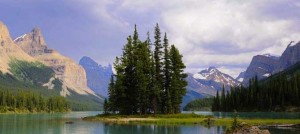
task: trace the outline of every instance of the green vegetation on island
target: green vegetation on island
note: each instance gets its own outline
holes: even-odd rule
[[[229,92],[225,93],[224,86],[220,96],[219,91],[214,99],[212,110],[215,111],[235,111],[233,110],[242,111],[300,111],[300,75],[299,70],[300,65],[299,63],[289,68],[284,71],[274,75],[264,80],[258,81],[256,76],[248,82],[250,83],[248,87],[243,87],[241,86],[232,88]]]
[[[203,125],[218,126],[222,126],[231,127],[233,123],[234,118],[216,118],[211,116],[192,114],[158,114],[136,115],[130,115],[110,114],[100,114],[96,116],[84,117],[83,120],[90,121],[99,121],[108,123],[129,124],[147,124],[168,125],[191,125],[198,124]],[[266,126],[270,125],[272,126],[288,124],[300,124],[300,119],[275,119],[247,118],[240,118],[238,119],[239,123],[240,123],[244,122],[252,126]]]
[[[180,104],[182,103],[182,99],[186,92],[187,83],[184,79],[188,76],[184,72],[185,66],[182,60],[182,56],[174,45],[169,46],[169,43],[166,32],[164,35],[163,44],[161,40],[161,32],[158,23],[155,28],[154,39],[154,43],[151,43],[149,33],[146,41],[140,41],[136,26],[135,27],[133,36],[128,37],[121,56],[116,58],[114,65],[116,71],[116,75],[112,76],[109,86],[109,96],[108,100],[105,104],[105,113],[116,113],[129,115],[136,114],[148,114],[152,113],[157,114],[165,114],[180,113]]]

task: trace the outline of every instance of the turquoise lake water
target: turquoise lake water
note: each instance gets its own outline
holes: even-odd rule
[[[165,125],[167,126],[159,125],[127,125],[107,124],[100,122],[93,122],[85,121],[81,120],[82,117],[96,115],[101,112],[72,112],[70,113],[61,113],[49,114],[45,113],[39,114],[0,114],[0,133],[3,134],[220,134],[224,132],[226,128],[222,126],[207,127],[199,125]],[[272,134],[279,134],[300,133],[300,131],[293,129],[289,130],[285,129],[270,129]],[[198,114],[214,115],[220,118],[220,114],[224,117],[230,117],[231,113],[217,113],[219,114],[208,112],[195,112]],[[299,117],[300,113],[286,114],[286,118]],[[242,116],[257,116],[256,113],[248,113]],[[284,118],[284,114],[282,115],[280,114],[276,117],[280,118]],[[65,122],[73,122],[73,124],[68,124]],[[262,113],[258,115],[264,114],[268,114],[266,113]]]

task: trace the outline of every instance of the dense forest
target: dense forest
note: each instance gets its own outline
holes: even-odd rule
[[[210,111],[212,107],[212,105],[214,98],[210,97],[211,98],[206,98],[194,100],[188,103],[183,109],[185,111]]]
[[[42,95],[39,94],[39,95],[32,92],[28,92],[20,91],[16,93],[13,93],[9,91],[0,91],[0,112],[6,112],[10,111],[17,112],[22,112],[26,111],[33,112],[64,112],[69,110],[69,105],[65,98],[60,96],[57,96],[46,98]]]
[[[187,83],[184,79],[188,76],[184,72],[185,66],[182,60],[182,56],[174,45],[169,46],[169,43],[166,32],[162,41],[161,36],[161,32],[158,23],[155,28],[154,37],[154,43],[151,43],[149,32],[148,31],[146,41],[140,41],[136,26],[135,27],[133,36],[128,36],[126,45],[124,46],[122,55],[116,58],[114,65],[116,71],[116,75],[111,77],[111,80],[109,86],[109,99],[105,101],[104,106],[105,111],[114,113],[118,112],[121,114],[141,114],[158,113],[163,114],[176,113],[180,113],[180,106],[182,99],[186,92]]]
[[[295,108],[300,107],[300,97],[299,99],[300,93],[300,72],[295,73],[287,74],[283,72],[269,78],[265,80],[258,81],[256,76],[248,82],[250,83],[248,87],[244,87],[240,86],[231,89],[230,93],[228,90],[226,93],[223,87],[221,94],[217,93],[216,97],[214,99],[212,109],[214,111],[235,111],[233,110],[242,111],[286,111],[292,109],[285,109],[288,107]]]

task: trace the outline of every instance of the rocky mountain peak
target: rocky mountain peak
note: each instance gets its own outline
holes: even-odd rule
[[[80,65],[88,67],[95,67],[93,68],[98,67],[98,63],[94,61],[94,60],[89,57],[85,56],[84,56],[80,59],[79,63]]]
[[[30,32],[18,37],[15,39],[14,40],[15,43],[22,48],[25,52],[34,57],[38,55],[44,54],[48,49],[44,39],[41,31],[40,28],[36,27]]]
[[[260,80],[265,78],[271,75],[271,74],[275,69],[278,63],[278,57],[267,54],[268,55],[257,55],[253,57],[251,62],[246,71],[245,72],[243,81],[243,85],[246,86],[248,85],[249,79],[250,79],[256,76]]]
[[[83,57],[82,57],[79,63],[84,69],[85,69],[88,82],[87,83],[89,88],[90,88],[98,94],[102,96],[108,96],[108,86],[112,72],[112,66],[109,64],[108,66],[104,66],[100,65],[90,57],[85,56]]]
[[[275,71],[273,72],[275,73],[283,70],[291,66],[300,61],[300,42],[299,42],[295,44],[291,44],[294,42],[291,42],[287,47],[281,56],[279,60],[278,66],[277,67]]]
[[[12,43],[11,37],[10,36],[9,31],[6,25],[1,21],[0,22],[0,44],[3,45],[5,41],[6,42],[10,44],[11,43]]]
[[[208,67],[210,68],[200,71],[200,72],[193,75],[194,78],[199,80],[212,81],[223,84],[230,86],[234,86],[239,84],[239,82],[227,74],[223,73],[216,68],[214,67]]]

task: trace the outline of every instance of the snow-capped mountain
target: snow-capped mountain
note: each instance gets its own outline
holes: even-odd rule
[[[183,100],[182,106],[184,106],[189,102],[195,99],[197,99],[209,96],[215,96],[217,91],[223,90],[222,89],[222,85],[224,84],[226,90],[230,90],[230,86],[235,86],[240,84],[240,82],[239,82],[230,76],[224,73],[223,73],[216,68],[214,67],[208,67],[210,68],[206,69],[194,74],[188,74],[188,77],[185,79],[188,81],[187,92]]]
[[[226,86],[235,86],[239,84],[239,82],[230,76],[224,73],[223,73],[216,68],[214,67],[208,67],[210,68],[200,71],[200,72],[193,75],[193,78],[199,81],[212,82],[223,84]]]

